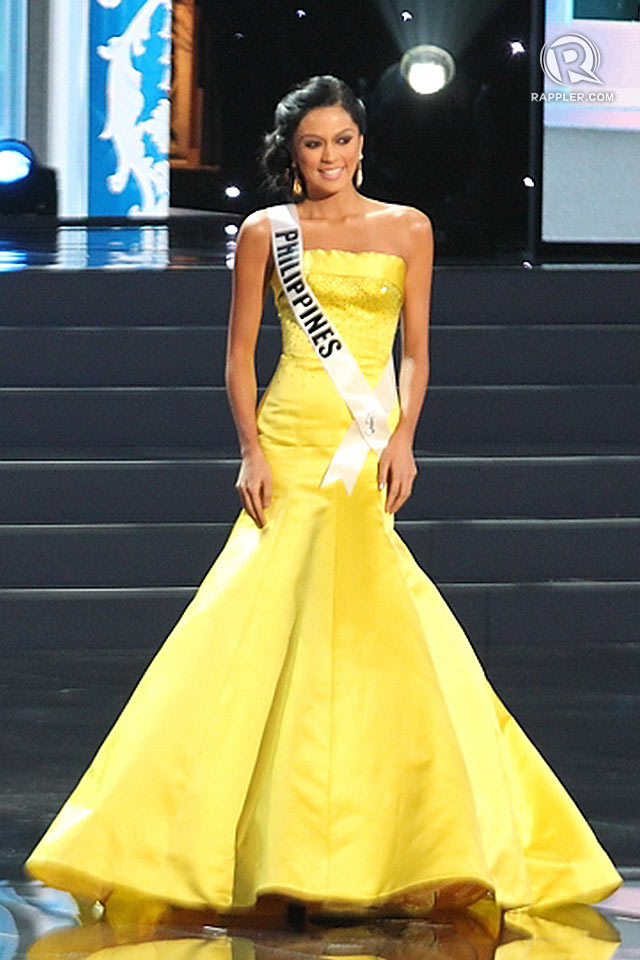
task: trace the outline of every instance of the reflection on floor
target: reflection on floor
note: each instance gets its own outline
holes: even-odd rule
[[[503,912],[487,898],[461,911],[441,911],[425,918],[377,918],[331,915],[307,916],[276,894],[265,898],[261,914],[225,915],[163,909],[143,903],[120,905],[105,914],[93,905],[77,903],[69,894],[31,882],[13,885],[0,882],[0,957],[4,960],[72,960],[100,953],[102,960],[189,960],[229,960],[241,956],[243,960],[260,960],[264,957],[332,956],[413,960],[490,960],[549,960],[559,958],[582,960],[640,960],[640,882],[627,882],[613,896],[595,906],[571,905],[539,916],[524,910]]]
[[[87,222],[59,221],[54,217],[31,215],[3,218],[0,227],[0,272],[18,270],[32,267],[63,270],[124,268],[143,269],[162,269],[192,267],[232,268],[236,234],[245,214],[233,212],[217,212],[172,208],[167,218],[158,222],[92,220]],[[584,250],[570,251],[561,243],[557,251],[552,243],[536,266],[550,268],[591,269],[595,267],[637,270],[637,257],[634,245],[625,253],[606,244],[601,245],[595,262],[587,262]],[[517,247],[485,253],[476,251],[463,254],[446,254],[437,231],[438,266],[455,265],[516,266],[530,265],[530,253]]]
[[[160,269],[192,267],[232,267],[236,236],[242,217],[231,213],[202,213],[192,216],[180,212],[157,224],[144,223],[75,225],[58,223],[54,218],[20,217],[5,219],[0,229],[0,272],[18,270],[32,267],[68,270],[99,269]]]

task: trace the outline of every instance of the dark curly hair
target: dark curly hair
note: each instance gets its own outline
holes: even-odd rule
[[[350,115],[363,135],[366,131],[366,110],[363,103],[345,82],[331,75],[316,75],[297,84],[278,102],[274,115],[274,130],[264,134],[259,153],[259,161],[263,176],[263,186],[270,197],[281,202],[290,202],[298,199],[292,194],[293,176],[293,154],[292,143],[294,134],[303,116],[312,109],[326,106],[341,105]]]

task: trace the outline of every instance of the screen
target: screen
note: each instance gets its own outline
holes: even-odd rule
[[[639,0],[545,0],[545,41],[539,56],[544,75],[543,106],[542,201],[542,240],[561,242],[640,242],[640,29]]]

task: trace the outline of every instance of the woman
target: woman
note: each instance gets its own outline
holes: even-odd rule
[[[273,185],[288,187],[296,204],[279,205],[249,215],[238,234],[227,356],[227,384],[243,457],[237,484],[243,507],[223,549],[146,673],[83,778],[27,862],[27,870],[47,883],[105,903],[139,896],[185,908],[254,912],[273,901],[306,907],[309,915],[340,910],[402,916],[490,900],[501,909],[543,910],[561,901],[592,903],[612,893],[623,881],[569,795],[493,691],[459,623],[394,529],[394,513],[409,497],[416,472],[412,443],[428,380],[427,330],[433,259],[433,231],[428,217],[413,208],[378,202],[359,192],[365,128],[364,107],[349,88],[334,77],[313,77],[286,95],[277,107],[275,130],[265,138],[263,162]],[[254,350],[267,284],[272,284],[284,338],[278,366],[256,411]],[[401,312],[402,354],[397,395],[390,355]]]
[[[378,484],[387,486],[385,509],[393,513],[408,499],[417,471],[412,451],[413,439],[428,380],[427,332],[433,257],[433,233],[429,218],[418,210],[364,198],[353,183],[361,167],[365,119],[364,108],[353,94],[319,77],[283,100],[275,115],[281,129],[267,137],[263,161],[274,188],[285,178],[298,183],[304,197],[298,208],[303,225],[305,249],[317,251],[379,251],[406,263],[404,294],[403,356],[399,379],[401,403],[399,421],[378,463]],[[253,370],[255,344],[265,291],[274,268],[267,211],[260,210],[246,218],[238,235],[228,349],[227,382],[243,458],[238,484],[243,506],[259,526],[263,526],[271,488],[271,471],[259,439],[255,413],[256,385]],[[330,96],[333,89],[346,100],[349,110],[339,102],[302,111],[301,104]],[[295,154],[295,167],[289,162],[292,149]]]

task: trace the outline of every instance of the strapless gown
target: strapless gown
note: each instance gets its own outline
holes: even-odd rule
[[[352,422],[351,414],[294,318],[275,274],[271,280],[281,325],[283,352],[256,412],[260,441],[272,469],[272,497],[262,529],[241,509],[223,547],[71,795],[25,863],[28,873],[49,885],[104,902],[115,890],[189,908],[249,909],[261,894],[277,893],[332,908],[418,910],[432,906],[434,891],[461,907],[485,896],[504,909],[541,909],[563,902],[593,903],[611,894],[623,880],[567,791],[495,693],[460,623],[394,528],[394,515],[384,511],[386,490],[376,488],[377,455],[371,449],[350,495],[341,481],[319,487],[333,453]],[[303,255],[309,283],[373,387],[377,383],[394,341],[403,299],[405,260],[386,253],[309,249]],[[388,422],[394,428],[400,415],[397,400]]]

